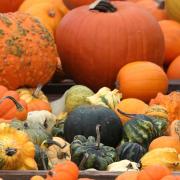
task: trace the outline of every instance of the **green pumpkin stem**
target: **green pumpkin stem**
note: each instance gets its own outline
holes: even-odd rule
[[[63,144],[65,145],[63,146],[59,143],[53,140],[49,139],[45,141],[44,145],[47,145],[47,147],[54,145],[55,145],[61,148],[62,149],[64,149],[67,145],[67,143]]]
[[[108,0],[98,0],[96,1],[90,5],[89,9],[92,10],[96,10],[100,12],[105,12],[105,13],[109,12],[113,13],[111,12],[116,12],[117,10],[117,8]]]
[[[119,109],[117,109],[118,112],[123,115],[127,117],[132,118],[136,116],[137,115],[139,114],[132,114],[126,113],[122,111]]]
[[[5,151],[7,156],[11,156],[11,157],[17,153],[17,149],[15,148],[10,148],[8,147]]]
[[[5,99],[9,99],[14,103],[16,107],[19,112],[24,110],[23,106],[13,97],[11,96],[6,96],[0,99],[0,103],[2,103]]]
[[[43,86],[42,84],[39,84],[35,90],[32,95],[33,97],[38,98],[39,96],[39,94]]]
[[[96,134],[97,136],[96,141],[96,145],[97,149],[100,149],[100,143],[101,139],[100,132],[101,125],[98,124],[96,127]]]
[[[84,164],[85,164],[89,156],[90,155],[86,152],[83,157],[83,158],[80,163],[79,165],[79,169],[82,170],[86,169],[84,168]]]

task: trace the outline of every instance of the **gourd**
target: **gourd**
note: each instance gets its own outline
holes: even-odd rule
[[[144,147],[137,143],[126,142],[126,143],[119,145],[116,149],[118,155],[118,159],[121,160],[122,160],[126,159],[131,161],[134,162],[138,163],[141,158],[147,151],[148,150],[144,148]]]
[[[137,178],[138,172],[136,171],[128,171],[126,172],[125,172],[119,175],[115,180],[125,180],[129,179],[133,180],[137,180]]]
[[[58,51],[61,58],[63,70],[70,77],[78,84],[82,84],[87,86],[93,90],[96,91],[102,87],[114,88],[115,79],[120,68],[126,64],[133,61],[144,60],[144,59],[156,63],[161,66],[164,60],[164,40],[162,32],[157,22],[149,13],[138,7],[135,3],[116,1],[110,2],[101,0],[89,6],[83,6],[72,11],[65,15],[58,27],[56,31],[56,39]],[[89,21],[86,21],[87,17]],[[140,90],[141,94],[142,90]]]
[[[35,152],[35,148],[33,144],[29,139],[27,134],[21,131],[18,131],[14,128],[8,127],[9,125],[4,126],[3,124],[0,124],[0,143],[1,147],[0,158],[0,169],[3,170],[37,170],[37,165],[34,159]]]
[[[90,136],[96,137],[96,128],[97,124],[101,124],[101,133],[100,131],[101,137],[101,142],[106,145],[109,146],[115,147],[118,145],[122,138],[123,127],[121,122],[117,115],[110,109],[102,106],[94,105],[84,105],[76,108],[68,115],[64,125],[64,134],[65,138],[68,142],[72,142],[74,137],[77,135],[82,135],[86,137],[87,138]]]
[[[100,125],[97,125],[96,130],[97,135],[97,139],[95,141],[95,137],[91,136],[90,135],[87,139],[85,136],[79,135],[75,136],[73,141],[70,146],[71,154],[71,160],[76,163],[79,167],[81,169],[85,169],[94,168],[98,170],[106,170],[108,165],[116,161],[117,155],[115,150],[113,147],[105,146],[104,145],[100,143],[100,133],[99,131]]]
[[[0,72],[0,84],[5,86],[10,89],[16,89],[20,87],[26,86],[31,87],[37,87],[38,84],[44,84],[48,82],[51,78],[56,69],[58,56],[55,43],[53,38],[46,28],[44,27],[38,19],[28,14],[17,12],[15,13],[0,14],[0,37],[0,46],[4,48],[0,48],[0,66],[2,70]],[[6,61],[2,60],[6,58]]]

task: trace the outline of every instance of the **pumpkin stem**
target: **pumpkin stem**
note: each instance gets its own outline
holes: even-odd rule
[[[43,86],[42,84],[39,84],[35,90],[32,95],[33,97],[38,98],[39,96],[39,94]]]
[[[0,99],[0,103],[2,103],[5,99],[9,99],[14,103],[16,107],[19,112],[24,110],[23,106],[13,97],[11,96],[6,96]]]
[[[163,0],[157,0],[158,5],[158,9],[163,9],[161,10],[165,9],[165,1]]]
[[[79,168],[80,170],[84,170],[85,168],[84,169],[84,164],[85,164],[89,156],[90,155],[86,152],[83,157],[83,158],[80,163]]]
[[[96,133],[97,137],[96,140],[96,146],[98,150],[100,147],[100,143],[101,139],[100,132],[101,125],[98,124],[96,127]]]
[[[100,12],[106,12],[104,13],[111,12],[116,12],[117,10],[117,9],[112,3],[111,4],[109,0],[98,0],[96,1],[89,6],[89,10],[96,10]]]
[[[63,146],[59,143],[53,140],[49,139],[44,142],[45,147],[47,144],[48,147],[54,145],[55,145],[61,148],[62,149],[64,149],[67,145],[67,143],[63,144],[65,145]]]
[[[117,109],[118,112],[123,115],[127,117],[132,118],[137,115],[139,114],[129,114],[124,112],[119,109]]]
[[[16,148],[10,148],[8,147],[5,151],[7,156],[12,156],[16,154],[17,150]]]

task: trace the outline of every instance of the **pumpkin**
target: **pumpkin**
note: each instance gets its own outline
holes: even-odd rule
[[[118,171],[122,172],[129,171],[137,171],[140,169],[138,168],[139,166],[140,165],[134,162],[131,162],[131,161],[124,159],[126,160],[123,160],[109,164],[107,168],[107,171],[113,172],[113,171],[117,172]]]
[[[35,123],[37,124],[32,123],[32,124],[27,122],[27,121],[24,122],[16,120],[13,120],[10,125],[10,126],[22,131],[26,132],[31,140],[34,144],[41,145],[44,140],[51,138],[51,134],[48,133],[45,128],[46,126],[46,122],[43,126],[39,123]]]
[[[140,0],[142,1],[138,1],[136,4],[143,8],[152,14],[158,21],[161,20],[167,19],[167,17],[166,12],[164,7],[164,3],[163,1],[153,0]]]
[[[164,176],[161,180],[180,180],[180,176],[166,175],[168,176]]]
[[[37,165],[34,159],[35,152],[35,148],[33,144],[29,139],[26,133],[22,132],[23,131],[18,131],[14,128],[13,128],[0,124],[0,130],[1,128],[0,135],[0,143],[1,147],[0,158],[0,169],[3,170],[37,170]]]
[[[20,98],[17,92],[9,90],[5,87],[1,85],[0,86],[0,110],[1,108],[0,114],[0,118],[10,120],[14,118],[17,118],[21,120],[25,120],[27,116],[27,107],[26,103],[22,100]]]
[[[1,0],[0,3],[0,12],[3,13],[12,12],[16,11],[24,0]]]
[[[27,104],[27,106],[28,112],[33,111],[40,110],[44,110],[51,111],[51,107],[49,101],[48,103],[48,99],[45,95],[40,89],[41,89],[41,86],[38,86],[36,89],[32,88],[23,88],[17,89],[17,93],[19,94],[20,98],[20,99],[24,100]]]
[[[133,180],[137,180],[137,178],[138,172],[134,171],[136,172],[132,171],[128,171],[126,172],[125,172],[121,174],[117,177],[116,178],[115,180],[128,180],[126,179]]]
[[[163,148],[167,147],[176,149],[179,154],[180,152],[180,142],[179,137],[169,136],[163,136],[159,137],[155,139],[151,142],[149,146],[149,150],[152,150],[158,148]]]
[[[180,66],[180,56],[176,57],[178,58],[175,58],[169,66],[167,72],[168,79],[173,80],[174,79],[178,79],[176,80],[180,79],[180,70],[179,72]]]
[[[80,106],[73,110],[67,117],[64,127],[64,132],[65,138],[68,142],[72,142],[74,137],[77,135],[83,135],[87,138],[90,136],[96,136],[96,127],[98,124],[101,125],[101,133],[100,131],[101,137],[101,142],[106,145],[109,146],[116,147],[120,141],[122,137],[122,133],[123,129],[122,124],[117,115],[111,110],[102,106],[88,105]]]
[[[159,180],[164,177],[164,176],[172,174],[171,173],[171,171],[166,167],[162,165],[158,165],[159,164],[155,165],[152,165],[145,168],[138,173],[137,180]]]
[[[114,88],[114,83],[118,72],[121,67],[129,62],[140,60],[147,60],[162,65],[164,57],[164,39],[160,28],[156,21],[150,14],[139,7],[135,3],[116,1],[112,2],[106,1],[107,2],[100,1],[94,6],[82,6],[71,11],[63,18],[56,31],[56,39],[59,55],[60,55],[64,72],[78,84],[83,84],[95,91],[105,86],[110,88]]]
[[[31,179],[29,180],[43,180],[45,179],[41,176],[36,175],[36,176],[31,177]]]
[[[99,126],[98,125],[96,129],[97,133],[97,141],[93,136],[89,136],[87,139],[85,136],[79,135],[75,136],[73,141],[70,146],[71,154],[71,160],[77,164],[81,170],[84,169],[94,168],[98,170],[106,170],[108,165],[116,161],[117,155],[115,150],[113,147],[105,146],[104,145],[100,143],[100,133],[98,129]]]
[[[119,109],[124,112],[132,114],[144,114],[148,108],[149,106],[147,104],[140,100],[135,98],[126,98],[128,99],[123,99],[116,107],[115,111],[117,115],[118,115],[124,125],[129,119],[130,121],[130,118],[118,112],[118,108]]]
[[[175,170],[173,171],[180,170],[180,162],[178,158],[178,154],[176,150],[174,148],[170,148],[166,147],[167,148],[157,148],[150,151],[145,154],[140,160],[140,162],[142,166],[142,168],[148,167],[149,166],[158,164],[164,166],[168,167],[171,170]]]
[[[86,98],[89,96],[91,96],[95,93],[92,90],[85,86],[81,85],[75,85],[71,87],[67,92],[65,98],[65,110],[66,112],[70,112],[77,107],[81,105],[89,104],[88,100]]]
[[[116,89],[115,88],[112,92],[109,88],[106,87],[102,87],[104,88],[99,89],[99,91],[95,94],[86,98],[90,103],[90,104],[95,105],[101,105],[105,107],[109,108],[113,110],[115,110],[115,108],[120,101],[122,97],[122,94]]]
[[[44,84],[48,82],[52,76],[55,71],[57,64],[57,53],[55,44],[53,38],[46,28],[41,24],[39,20],[27,14],[16,12],[17,13],[0,14],[0,37],[0,43],[3,48],[0,49],[0,66],[2,70],[0,74],[0,84],[5,86],[10,89],[16,89],[23,86],[35,87],[39,84]],[[8,59],[5,61],[2,59]]]
[[[180,2],[177,0],[165,0],[165,6],[167,13],[168,16],[173,19],[180,22]]]
[[[163,20],[158,22],[163,32],[165,40],[165,62],[166,64],[170,64],[176,57],[180,55],[180,40],[178,35],[180,32],[180,24],[178,22],[171,20]],[[176,39],[176,41],[173,40]]]
[[[119,145],[116,149],[118,155],[118,159],[121,160],[122,160],[126,159],[131,161],[136,162],[138,163],[141,158],[147,151],[148,150],[144,148],[144,147],[137,143],[130,142],[126,142],[126,143]]]
[[[180,120],[174,120],[170,125],[169,132],[170,136],[176,137],[180,137]]]
[[[168,79],[166,74],[163,70],[162,68],[155,64],[147,61],[138,61],[136,62],[130,63],[121,68],[119,72],[117,77],[117,81],[120,87],[119,88],[120,92],[122,92],[123,96],[123,98],[137,98],[143,101],[148,102],[150,101],[150,99],[156,96],[158,92],[166,93],[168,88]]]
[[[51,164],[51,167],[53,167],[57,164],[62,163],[67,160],[69,160],[71,159],[70,148],[70,144],[65,141],[64,139],[57,137],[53,137],[53,139],[48,139],[43,142],[41,146],[42,147],[44,148],[46,153],[47,153],[47,156]]]
[[[156,97],[150,101],[150,105],[161,105],[165,107],[166,109],[167,107],[168,115],[168,119],[170,123],[174,120],[179,119],[180,119],[180,92],[173,91],[169,94],[167,95],[161,94],[163,93],[158,93]]]

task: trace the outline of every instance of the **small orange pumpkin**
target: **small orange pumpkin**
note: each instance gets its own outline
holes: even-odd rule
[[[119,85],[119,89],[122,94],[123,94],[123,98],[137,98],[146,102],[149,102],[150,99],[156,96],[158,92],[166,93],[168,88],[168,79],[165,73],[162,68],[155,64],[147,61],[139,61],[131,63],[130,63],[121,68],[119,72],[117,77],[117,81]]]
[[[160,180],[180,180],[180,176],[179,176],[167,175],[169,176],[165,176]]]
[[[128,171],[130,172],[125,172],[118,176],[115,180],[137,180],[138,172],[136,171]]]
[[[21,4],[24,0],[0,0],[0,13],[4,13],[17,11],[17,10]]]

